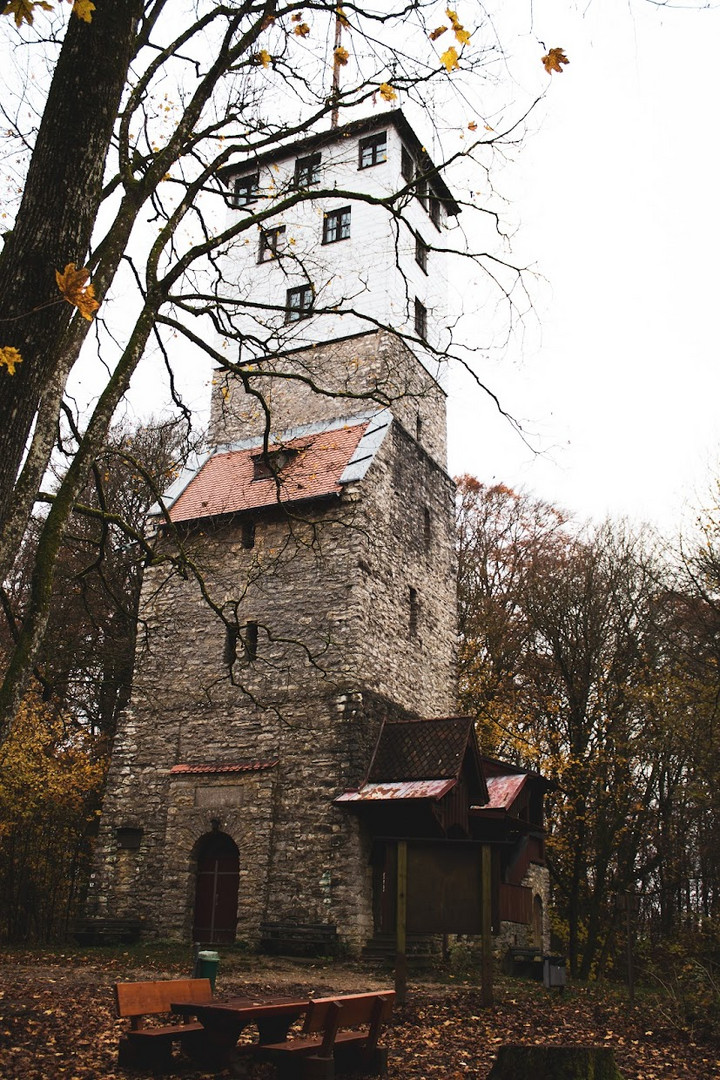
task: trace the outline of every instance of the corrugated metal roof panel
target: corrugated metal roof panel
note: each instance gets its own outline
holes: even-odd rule
[[[489,799],[488,804],[480,809],[509,809],[516,799],[528,779],[526,774],[515,774],[486,777]]]
[[[353,802],[379,802],[406,799],[441,799],[455,784],[457,780],[418,780],[414,781],[375,783],[366,783],[359,790],[347,792],[338,797],[333,801],[346,803]]]
[[[267,770],[277,765],[278,761],[276,760],[261,762],[227,763],[183,764],[173,766],[170,770],[170,774],[209,774],[232,773]]]

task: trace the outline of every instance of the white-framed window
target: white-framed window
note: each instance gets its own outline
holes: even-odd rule
[[[322,243],[327,244],[350,238],[351,207],[347,206],[342,208],[325,213],[323,219],[323,230]]]

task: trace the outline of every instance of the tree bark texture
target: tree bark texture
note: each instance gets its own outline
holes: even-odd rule
[[[0,367],[0,523],[4,523],[27,442],[44,390],[52,379],[63,335],[76,312],[60,295],[54,273],[73,261],[79,268],[85,264],[101,197],[105,163],[134,48],[139,0],[97,0],[91,24],[71,15],[58,59],[31,160],[21,204],[13,231],[8,235],[0,259],[0,345],[16,347],[24,358],[13,376]]]
[[[624,1080],[616,1066],[612,1049],[607,1047],[514,1045],[510,1044],[500,1047],[495,1063],[487,1080],[586,1080]]]

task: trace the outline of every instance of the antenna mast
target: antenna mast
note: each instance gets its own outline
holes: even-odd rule
[[[343,17],[340,5],[336,9],[335,32],[335,37],[333,57],[333,65],[332,88],[331,94],[333,102],[333,108],[331,114],[331,129],[337,128],[339,120],[339,99],[341,58],[338,52],[341,44]]]

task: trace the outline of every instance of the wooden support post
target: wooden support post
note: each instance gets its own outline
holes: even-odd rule
[[[399,840],[397,844],[397,898],[396,931],[395,989],[397,1004],[405,1004],[407,993],[407,958],[406,954],[407,942],[406,928],[407,916],[407,840]]]
[[[493,990],[492,920],[492,868],[491,847],[483,844],[481,858],[482,919],[482,953],[481,976],[481,990],[483,1004],[488,1006],[494,1004]]]

